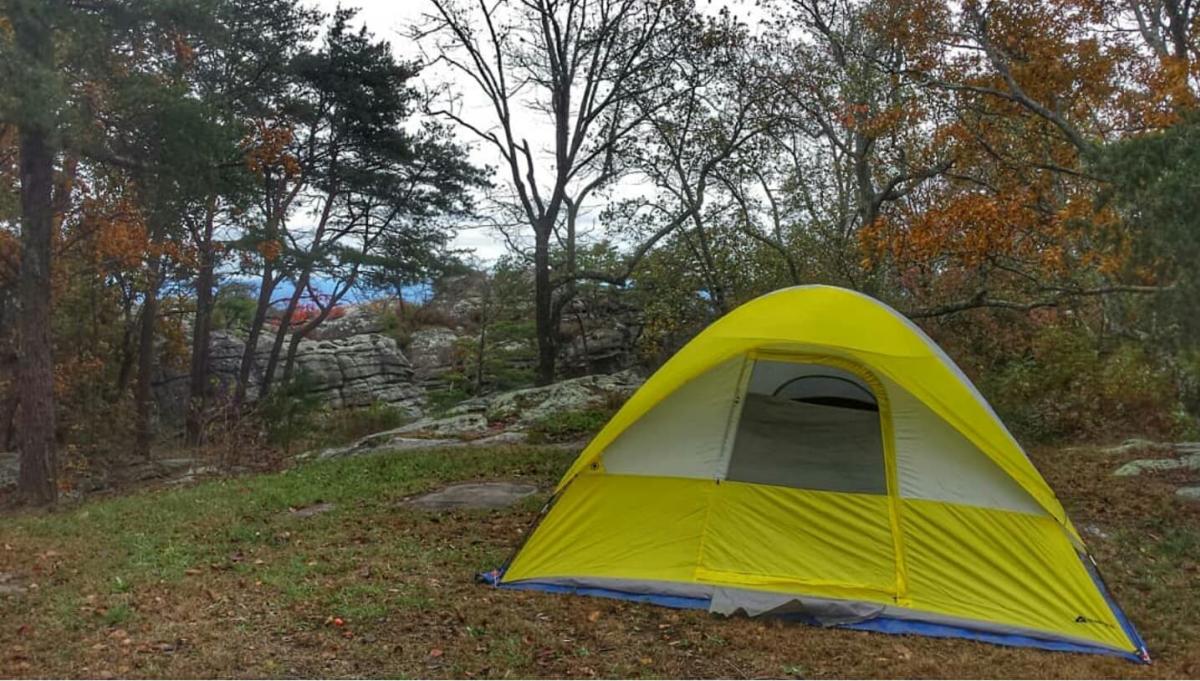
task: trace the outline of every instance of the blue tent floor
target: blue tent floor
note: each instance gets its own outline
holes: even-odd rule
[[[862,622],[833,625],[840,628],[899,635],[920,635],[941,638],[959,638],[1006,646],[1036,648],[1050,651],[1108,655],[1143,664],[1151,662],[1143,647],[1140,653],[1118,651],[1103,647],[1010,634],[1003,634],[940,624],[888,617],[876,617]],[[477,575],[478,581],[498,588],[600,597],[648,604],[677,609],[709,609],[711,599],[658,594],[634,593],[599,587],[570,586],[532,581],[513,583],[502,583],[503,573],[499,569]],[[797,617],[783,617],[811,624]]]

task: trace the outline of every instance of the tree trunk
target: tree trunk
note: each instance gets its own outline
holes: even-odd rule
[[[307,321],[302,327],[292,334],[288,344],[283,375],[283,379],[285,383],[291,381],[294,375],[295,363],[298,352],[298,348],[300,344],[317,325]],[[328,313],[324,311],[311,321],[318,324],[324,320]]]
[[[326,305],[321,308],[317,316],[305,322],[292,336],[288,345],[283,376],[284,383],[292,380],[299,344],[307,337],[329,317],[345,295],[356,283],[359,273],[357,264],[340,290],[336,286]],[[307,286],[308,274],[304,276],[306,286]]]
[[[186,437],[189,445],[196,446],[202,444],[204,433],[204,421],[207,408],[209,368],[209,352],[215,280],[213,246],[212,241],[215,212],[214,205],[210,203],[200,241],[200,264],[196,282],[197,297],[193,333]]]
[[[280,359],[283,354],[283,350],[287,336],[291,330],[293,320],[301,298],[309,280],[309,272],[306,268],[296,280],[294,289],[282,316],[280,324],[275,336],[264,372],[262,383],[260,387],[260,398],[268,394],[274,381],[274,376]],[[284,375],[284,381],[290,379],[290,369]],[[290,355],[291,351],[289,348],[289,358],[288,363],[290,368]]]
[[[538,352],[538,368],[537,381],[538,385],[547,385],[553,382],[555,377],[556,343],[552,305],[552,284],[550,275],[549,252],[549,241],[552,229],[548,227],[537,229],[536,237],[534,265],[535,269],[535,321]]]
[[[138,344],[138,369],[135,387],[135,405],[136,409],[135,426],[135,453],[142,458],[148,460],[155,433],[153,414],[152,378],[155,365],[154,348],[154,339],[158,317],[160,276],[162,264],[160,256],[153,256],[148,284],[142,307]]]
[[[269,263],[264,265],[257,302],[256,311],[249,330],[243,355],[240,365],[234,400],[235,406],[240,408],[245,402],[251,373],[255,359],[257,344],[266,319],[275,285],[273,267]]]
[[[7,451],[16,444],[16,418],[20,403],[19,394],[14,390],[11,395],[7,396],[3,407],[3,411],[0,411],[0,449]]]
[[[55,447],[54,369],[51,344],[53,185],[53,157],[45,130],[27,126],[21,128],[19,141],[21,192],[21,261],[19,287],[20,313],[18,325],[20,359],[17,374],[21,395],[17,418],[18,438],[21,456],[17,495],[25,502],[39,505],[52,504],[57,500],[57,461]],[[48,28],[36,20],[19,22],[22,30],[17,31],[19,43],[28,52],[49,61],[46,53],[52,49]]]
[[[299,275],[295,277],[295,288],[290,298],[281,323],[272,346],[261,388],[261,395],[266,395],[271,387],[287,334],[291,329],[294,313],[298,309],[299,303],[310,282],[313,265],[321,248],[324,248],[323,239],[338,192],[331,192],[326,198],[309,248],[312,259],[302,265]],[[295,350],[301,340],[294,335],[289,345],[284,376],[284,382],[290,380],[291,376]]]
[[[482,393],[484,381],[484,365],[486,356],[487,331],[489,320],[489,309],[491,302],[491,290],[494,280],[490,277],[485,280],[480,308],[480,327],[475,359],[476,363],[473,394],[477,396]]]
[[[133,317],[132,302],[127,295],[122,304],[122,337],[120,345],[120,362],[116,386],[117,399],[123,399],[131,378],[133,370],[134,351],[132,346],[133,342],[133,331],[136,321]]]

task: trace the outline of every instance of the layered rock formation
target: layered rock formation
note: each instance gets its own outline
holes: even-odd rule
[[[363,333],[343,337],[301,341],[298,350],[295,369],[308,375],[310,390],[326,405],[335,409],[383,403],[398,407],[415,417],[421,415],[425,397],[425,390],[413,382],[414,373],[411,364],[392,338],[378,333]],[[228,332],[213,332],[210,344],[210,379],[215,395],[232,394],[245,346],[245,342]],[[189,379],[185,368],[163,367],[155,384],[161,419],[177,422],[185,416]],[[248,393],[250,400],[256,399],[270,351],[270,339],[264,339],[256,349]]]
[[[401,348],[387,330],[396,324],[388,313],[392,308],[382,302],[344,306],[342,314],[321,324],[299,347],[297,369],[307,374],[312,391],[328,408],[339,409],[382,403],[398,407],[417,418],[422,415],[428,393],[452,388],[452,376],[461,376],[475,358],[482,325],[486,323],[485,388],[516,385],[533,375],[536,350],[532,339],[512,330],[514,324],[527,324],[524,298],[502,304],[491,280],[482,273],[471,273],[438,281],[433,298],[412,311],[419,316],[402,319],[402,325],[414,325]],[[619,373],[634,365],[634,348],[641,329],[637,313],[626,306],[618,295],[601,294],[575,300],[565,312],[559,328],[560,349],[559,374],[564,377]],[[214,331],[210,343],[210,384],[215,395],[232,395],[244,350],[244,340],[230,331]],[[161,421],[180,424],[185,416],[189,379],[186,366],[161,366],[155,387]],[[249,400],[256,400],[275,331],[268,326],[256,350],[247,393]]]

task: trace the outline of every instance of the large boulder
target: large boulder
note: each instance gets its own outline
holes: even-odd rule
[[[526,426],[554,414],[592,409],[610,408],[623,402],[640,386],[644,379],[631,370],[611,374],[599,374],[570,379],[549,385],[504,393],[480,400],[473,400],[456,408],[451,413],[478,409],[482,410],[489,422],[514,423]]]
[[[305,373],[311,378],[312,392],[331,408],[342,408],[366,406],[376,403],[384,403],[399,407],[413,416],[419,415],[425,394],[423,389],[414,384],[411,365],[392,338],[378,334],[361,334],[342,339],[315,341],[305,340],[300,343],[296,360],[297,370]]]
[[[630,368],[634,361],[635,329],[613,320],[611,325],[590,329],[569,339],[564,345],[559,362],[561,370],[570,373],[614,373]]]
[[[581,297],[573,300],[563,314],[558,330],[561,346],[558,362],[559,371],[564,375],[611,374],[633,367],[636,361],[635,347],[642,332],[642,314],[614,290],[607,295]]]
[[[474,325],[478,322],[483,305],[484,291],[488,285],[488,277],[484,272],[474,272],[442,278],[434,286],[434,295],[423,305],[423,315],[427,318],[439,318],[442,325],[460,328]]]
[[[400,427],[366,436],[351,444],[302,454],[301,458],[335,458],[436,447],[472,447],[522,444],[528,441],[528,427],[553,414],[591,409],[612,409],[625,400],[641,385],[643,379],[631,370],[609,375],[595,375],[566,380],[547,386],[514,391],[475,398],[459,403],[441,416],[421,419]]]

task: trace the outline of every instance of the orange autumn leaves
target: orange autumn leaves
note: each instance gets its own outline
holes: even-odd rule
[[[294,178],[300,174],[301,170],[299,161],[289,148],[294,140],[294,133],[290,128],[271,125],[263,121],[256,121],[252,130],[243,141],[243,146],[246,150],[246,166],[251,172],[260,177],[268,172],[277,172],[286,178]]]
[[[868,265],[886,256],[901,268],[924,265],[978,269],[998,262],[1018,263],[1028,272],[1049,277],[1066,277],[1079,267],[1087,267],[1108,275],[1119,273],[1129,255],[1129,242],[1118,238],[1101,246],[1099,239],[1090,244],[1088,238],[1097,223],[1107,224],[1116,218],[1106,211],[1094,212],[1089,196],[1078,197],[1054,212],[1038,210],[1036,197],[1029,191],[1015,190],[1009,194],[998,196],[982,192],[964,192],[948,197],[941,203],[919,210],[902,209],[869,225],[860,234]]]
[[[194,247],[188,243],[175,240],[155,240],[150,237],[149,228],[135,198],[125,191],[118,190],[85,195],[80,203],[77,222],[64,233],[64,247],[79,249],[82,255],[100,272],[136,272],[147,266],[150,261],[164,256],[184,266],[195,266],[197,257]]]
[[[1144,283],[1154,283],[1151,271],[1129,267],[1133,247],[1116,214],[1095,199],[1105,180],[1091,175],[1082,149],[1057,123],[1019,100],[1018,92],[1071,126],[1086,143],[1098,145],[1177,123],[1182,113],[1196,108],[1200,73],[1195,60],[1154,49],[1145,33],[1138,31],[1130,3],[1107,0],[1048,0],[1016,3],[969,0],[962,3],[928,0],[912,3],[884,0],[875,12],[877,29],[887,31],[912,56],[910,76],[940,94],[953,116],[919,122],[955,162],[951,171],[892,207],[858,234],[866,267],[890,260],[903,272],[916,268],[946,279],[943,284],[970,286],[973,276],[1001,262],[1026,280],[1050,285],[1086,271],[1115,279],[1120,273]],[[1200,31],[1200,22],[1191,22],[1193,39]]]

